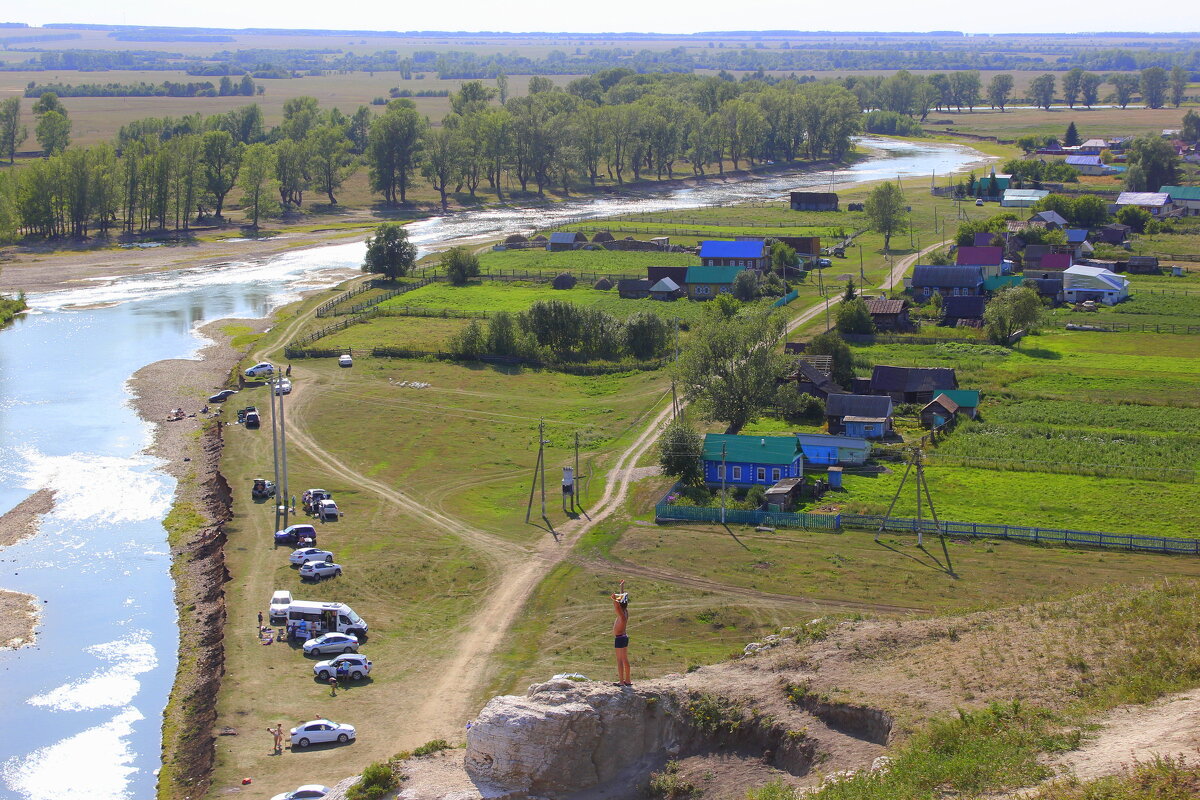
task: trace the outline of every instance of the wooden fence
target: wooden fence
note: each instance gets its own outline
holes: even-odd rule
[[[1068,330],[1099,332],[1145,332],[1183,334],[1195,334],[1200,333],[1200,325],[1185,325],[1150,323],[1128,323],[1064,321],[1063,327]]]
[[[1068,547],[1088,547],[1118,550],[1200,555],[1200,539],[1184,539],[996,524],[922,520],[874,515],[793,513],[741,510],[722,510],[717,508],[671,505],[663,500],[655,507],[655,521],[659,523],[680,522],[721,523],[723,514],[725,523],[783,528],[797,528],[838,532],[849,530],[903,532],[958,537],[1002,539]]]
[[[377,347],[364,352],[360,350],[359,354],[380,358],[424,359],[446,361],[478,362],[519,367],[544,368],[575,375],[603,375],[623,372],[652,371],[663,368],[669,363],[669,358],[647,361],[628,361],[608,363],[589,363],[551,362],[514,356],[464,355],[441,351],[431,351],[390,347]],[[292,343],[285,348],[285,358],[292,360],[311,358],[337,358],[348,349],[306,348]]]
[[[353,288],[322,304],[315,311],[315,316],[320,318],[333,315],[334,308],[352,298],[376,287],[376,281],[370,280],[364,282]]]

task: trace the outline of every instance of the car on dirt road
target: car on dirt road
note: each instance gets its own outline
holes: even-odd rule
[[[246,377],[266,377],[272,375],[275,370],[274,366],[268,362],[261,362],[246,369],[244,373]]]
[[[342,354],[338,360],[339,366],[344,367],[351,367],[353,364],[353,360],[351,355],[347,354]]]
[[[276,544],[298,544],[303,543],[305,547],[311,547],[316,544],[317,536],[315,527],[310,524],[295,524],[275,533],[274,540]]]
[[[301,786],[290,792],[281,793],[272,797],[271,800],[319,800],[324,797],[332,791],[332,789],[322,785],[311,784]]]
[[[339,577],[342,573],[342,569],[340,565],[329,561],[319,561],[315,560],[306,562],[300,566],[299,575],[301,579],[322,580],[328,577]]]
[[[238,393],[236,389],[224,389],[208,397],[208,402],[217,403],[223,402]]]
[[[315,510],[316,516],[323,521],[336,521],[340,519],[341,513],[335,501],[331,499],[320,500],[316,505]]]
[[[331,551],[323,550],[313,547],[307,547],[295,550],[290,554],[289,559],[290,563],[296,565],[302,565],[310,561],[324,561],[333,562],[334,555]]]
[[[336,723],[326,719],[319,719],[301,724],[290,731],[292,747],[304,748],[312,744],[330,743],[335,742],[344,744],[357,738],[354,726]]]
[[[349,653],[357,652],[359,641],[357,637],[350,634],[330,632],[304,642],[303,647],[305,655],[315,655]]]
[[[340,655],[331,660],[317,662],[313,668],[315,676],[322,681],[327,681],[332,676],[340,672],[351,679],[360,680],[369,674],[373,666],[372,662],[368,660],[365,655],[355,653]]]
[[[288,379],[284,378],[274,385],[274,391],[276,395],[282,395],[289,394],[292,390],[292,382]]]

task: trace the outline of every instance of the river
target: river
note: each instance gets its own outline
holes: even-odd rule
[[[360,242],[293,251],[258,264],[229,264],[97,282],[95,286],[30,296],[31,310],[0,336],[0,512],[7,511],[36,489],[50,487],[58,500],[36,536],[0,552],[0,586],[32,594],[45,602],[36,647],[0,652],[0,706],[6,715],[0,734],[0,798],[17,800],[149,800],[159,762],[161,717],[175,673],[178,635],[163,518],[170,506],[175,484],[144,451],[153,431],[130,407],[127,380],[137,369],[159,360],[194,357],[204,344],[196,329],[210,321],[233,317],[264,317],[305,290],[331,285],[359,267],[365,246]],[[468,211],[411,223],[410,236],[425,251],[549,225],[561,220],[781,197],[790,188],[959,171],[980,158],[977,152],[961,146],[870,138],[863,141],[879,153],[837,173],[779,173],[642,195],[581,199],[546,207]]]

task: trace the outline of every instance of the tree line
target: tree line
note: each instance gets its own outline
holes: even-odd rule
[[[43,94],[52,93],[59,97],[146,97],[150,96],[195,97],[251,96],[264,93],[264,89],[253,81],[247,73],[239,82],[235,82],[229,77],[225,77],[217,84],[207,81],[186,83],[166,81],[160,84],[141,82],[130,84],[113,83],[72,85],[59,83],[37,84],[31,81],[23,92],[26,98],[40,98]]]

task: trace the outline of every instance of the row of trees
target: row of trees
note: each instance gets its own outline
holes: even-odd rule
[[[1090,108],[1100,100],[1100,87],[1107,82],[1114,89],[1106,99],[1125,109],[1139,91],[1144,106],[1155,109],[1162,108],[1169,101],[1176,109],[1182,104],[1190,77],[1189,71],[1177,65],[1169,71],[1157,66],[1141,70],[1140,74],[1124,73],[1112,73],[1104,76],[1077,68],[1068,71],[1062,76],[1061,93],[1063,99],[1071,109],[1079,102]],[[1034,105],[1048,110],[1055,99],[1056,81],[1054,74],[1043,74],[1033,80],[1030,90],[1030,98]]]
[[[239,83],[226,76],[216,85],[210,81],[190,82],[179,82],[165,81],[160,84],[141,82],[128,84],[116,83],[74,85],[58,83],[37,84],[31,80],[23,92],[26,98],[39,98],[46,93],[52,93],[59,97],[135,97],[158,96],[184,97],[252,96],[264,93],[264,89],[256,84],[247,73]]]

